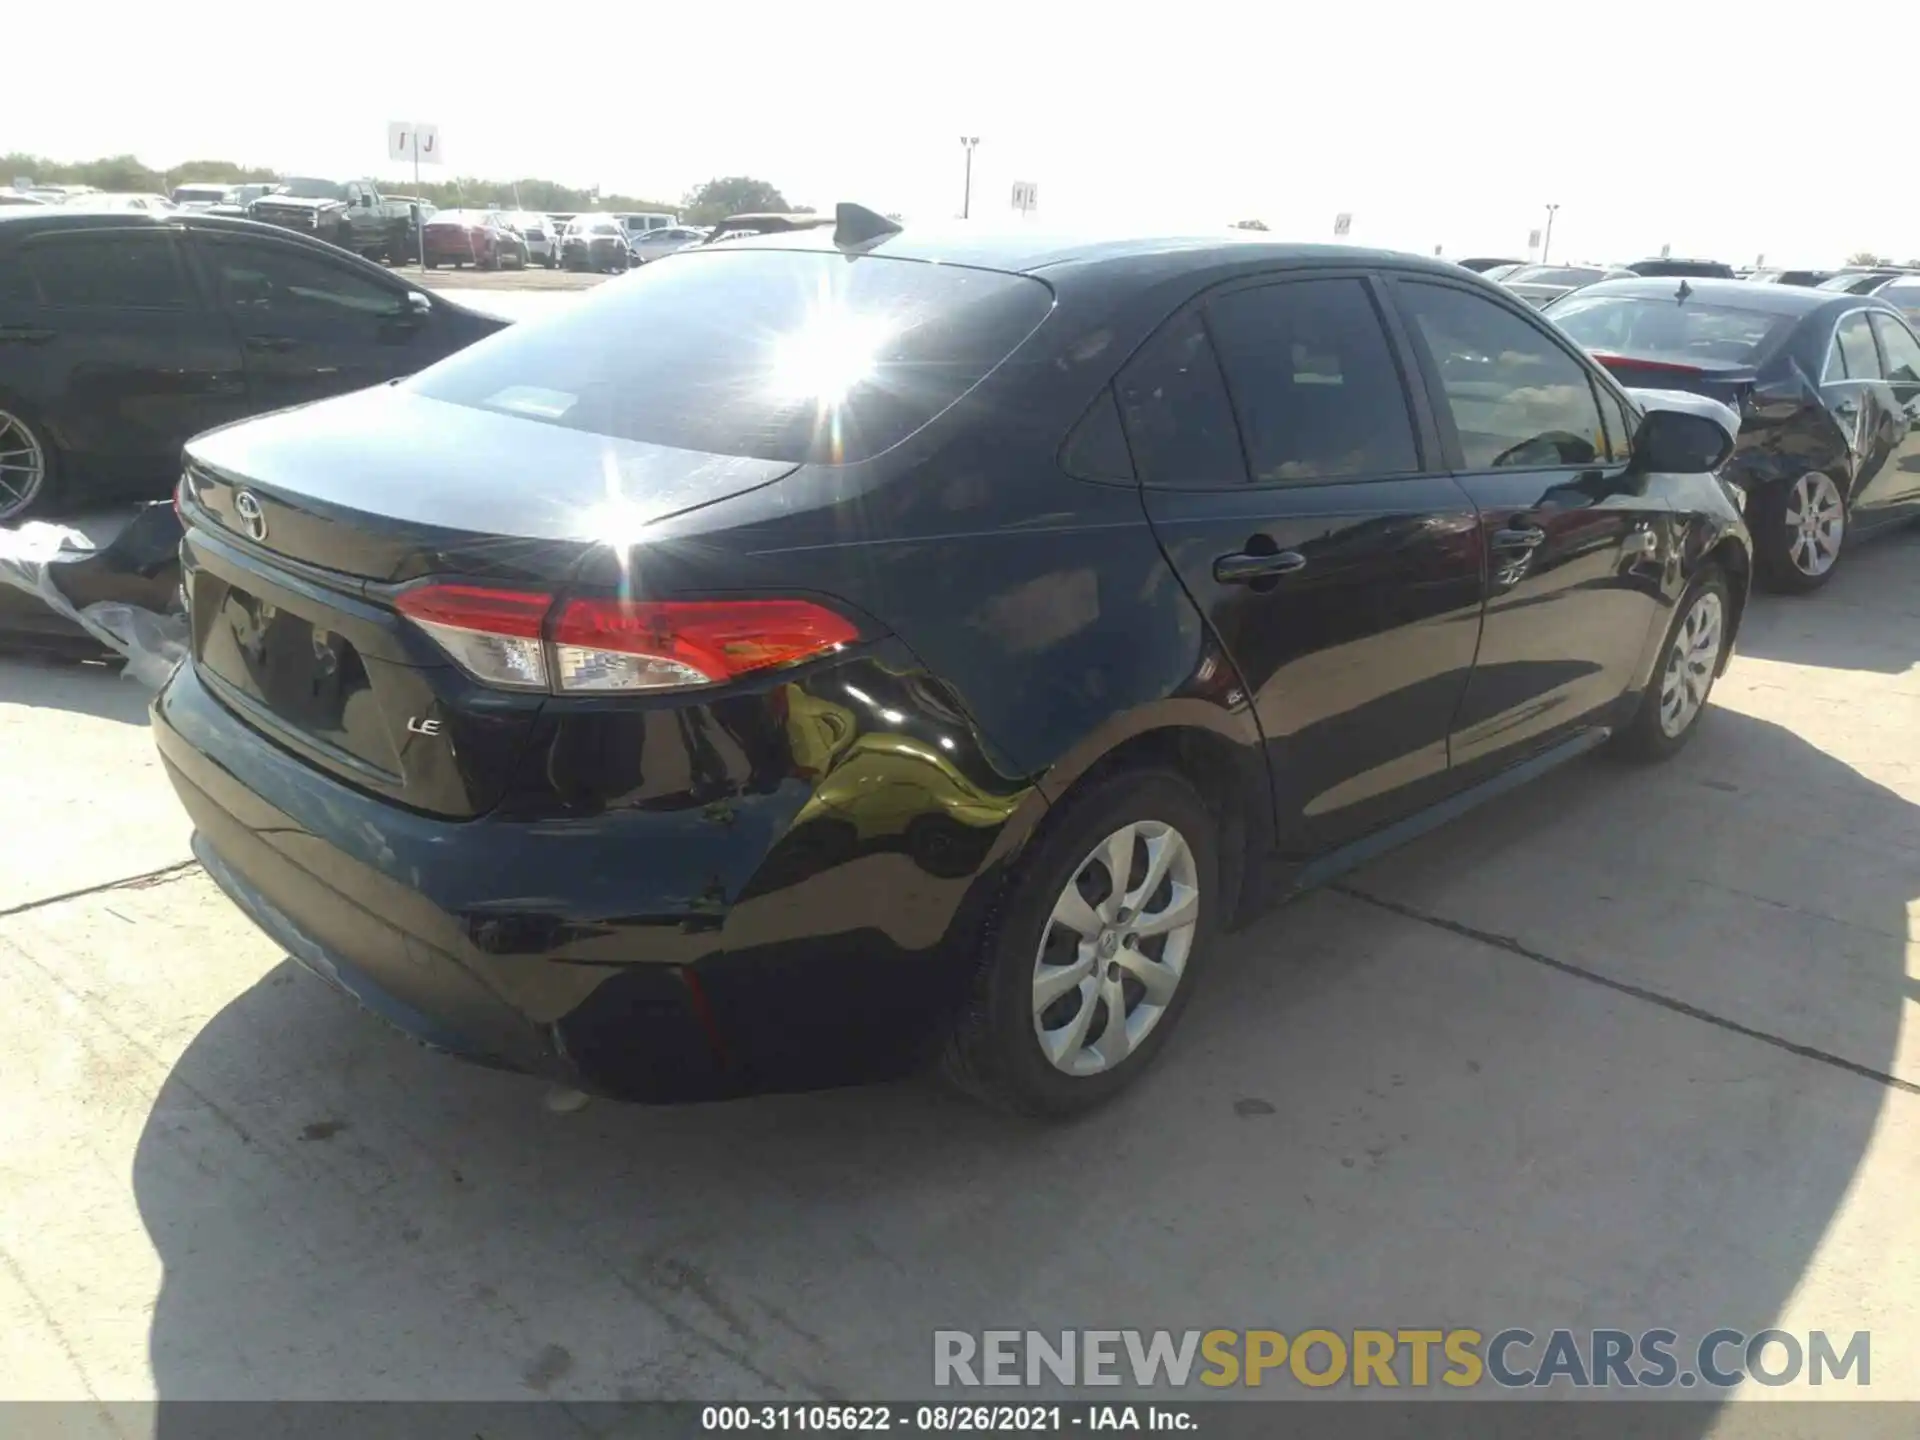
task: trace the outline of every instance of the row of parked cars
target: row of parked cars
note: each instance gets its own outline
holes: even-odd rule
[[[1587,264],[1542,264],[1487,258],[1468,258],[1458,263],[1504,285],[1530,302],[1542,305],[1576,289],[1603,281],[1636,278],[1735,279],[1848,294],[1881,294],[1920,324],[1920,268],[1909,266],[1848,266],[1835,270],[1770,268],[1738,269],[1719,261],[1660,257],[1622,266]]]
[[[735,217],[702,249],[591,292],[538,326],[503,326],[310,236],[208,214],[0,217],[0,389],[0,465],[29,505],[65,484],[176,489],[190,654],[156,702],[153,729],[209,874],[292,955],[431,1046],[615,1095],[677,1100],[870,1079],[934,1058],[962,1086],[1018,1111],[1065,1115],[1111,1098],[1168,1043],[1220,932],[1480,800],[1595,748],[1658,761],[1693,738],[1759,578],[1806,590],[1826,579],[1854,531],[1920,517],[1920,339],[1884,297],[1700,276],[1601,280],[1539,306],[1445,261],[1263,240],[1063,242],[1040,233],[915,232],[853,205],[827,217]]]

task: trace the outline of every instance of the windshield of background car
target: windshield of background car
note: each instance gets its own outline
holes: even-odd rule
[[[1600,294],[1574,294],[1555,304],[1548,313],[1553,321],[1583,348],[1635,357],[1665,359],[1689,363],[1750,364],[1795,325],[1798,316],[1721,304],[1681,303],[1672,299]]]
[[[637,271],[551,318],[524,323],[430,368],[406,384],[427,397],[597,434],[706,452],[796,463],[851,463],[890,449],[938,416],[1017,348],[1050,312],[1053,292],[1038,280],[1008,273],[871,256],[764,250],[720,250]]]
[[[1505,281],[1512,283],[1529,283],[1574,285],[1588,283],[1600,278],[1601,271],[1587,268],[1542,266],[1528,266],[1504,276]]]
[[[319,179],[295,177],[288,180],[281,193],[296,198],[343,200],[347,199],[345,186],[339,183]]]

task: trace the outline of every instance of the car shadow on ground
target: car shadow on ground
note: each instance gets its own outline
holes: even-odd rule
[[[1741,655],[1782,663],[1900,675],[1920,663],[1920,530],[1911,529],[1860,544],[1821,590],[1809,596],[1776,596],[1756,592],[1737,640]]]
[[[902,1397],[930,1395],[936,1328],[1427,1326],[1762,1330],[1794,1291],[1856,1174],[1887,1095],[1903,1007],[1910,866],[1862,864],[1833,832],[1913,834],[1914,807],[1775,724],[1716,710],[1694,747],[1665,769],[1577,766],[1258,924],[1223,945],[1161,1067],[1113,1106],[1074,1125],[1045,1128],[982,1112],[924,1082],[670,1110],[596,1103],[577,1115],[548,1114],[534,1082],[470,1068],[413,1047],[288,963],[236,998],[182,1052],[147,1119],[133,1163],[136,1201],[165,1273],[149,1331],[151,1368],[161,1398]],[[1846,1056],[1856,1074],[1605,982],[1613,964],[1629,980],[1711,1012],[1758,985],[1765,1011],[1750,1028]],[[1838,917],[1798,924],[1764,895],[1783,873],[1826,897]],[[1761,837],[1762,779],[1816,821]],[[1712,892],[1702,928],[1679,922],[1675,906]],[[1462,936],[1457,924],[1518,937],[1512,949]],[[1497,904],[1502,888],[1538,891],[1517,914]],[[1612,953],[1634,934],[1653,958]],[[1751,905],[1762,920],[1716,931]],[[1307,1395],[1290,1382],[1254,1394]]]
[[[453,1063],[400,1039],[288,963],[236,998],[181,1053],[138,1141],[131,1181],[164,1272],[149,1338],[160,1398],[674,1398],[926,1396],[935,1328],[1441,1326],[1760,1331],[1795,1289],[1868,1147],[1886,1085],[1607,984],[1611,976],[1881,1074],[1893,1068],[1903,1005],[1913,806],[1776,725],[1716,709],[1695,746],[1668,768],[1577,767],[1267,919],[1223,946],[1163,1065],[1108,1111],[1052,1130],[986,1114],[924,1082],[659,1111],[600,1102],[573,1116],[546,1114],[537,1083]],[[1763,781],[1813,822],[1766,836],[1732,819]],[[1794,916],[1763,896],[1780,873],[1825,899],[1834,917]],[[1908,835],[1901,864],[1865,864],[1835,833]],[[1517,951],[1466,939],[1451,924],[1517,937]],[[1699,925],[1675,922],[1688,894],[1702,905]],[[1518,888],[1533,898],[1512,913],[1497,898]]]
[[[0,706],[15,705],[57,709],[143,727],[148,724],[147,708],[154,692],[123,675],[119,659],[77,658],[68,655],[0,652]]]

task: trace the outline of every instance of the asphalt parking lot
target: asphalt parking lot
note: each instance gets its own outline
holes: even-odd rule
[[[1066,1129],[1016,1125],[922,1083],[684,1109],[547,1110],[539,1084],[434,1057],[386,1030],[274,951],[189,862],[186,827],[148,743],[144,692],[103,668],[0,661],[0,783],[11,800],[0,916],[0,1399],[924,1396],[935,1328],[1439,1326],[1873,1331],[1873,1397],[1920,1398],[1913,1358],[1920,1340],[1920,1047],[1911,1038],[1920,840],[1920,535],[1863,548],[1824,595],[1800,602],[1759,597],[1704,729],[1675,765],[1644,771],[1585,761],[1270,917],[1225,946],[1159,1070],[1118,1104]]]

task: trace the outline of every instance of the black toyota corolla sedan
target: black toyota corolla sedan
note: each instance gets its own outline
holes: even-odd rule
[[[1568,296],[1549,307],[1549,316],[1627,385],[1677,389],[1709,396],[1736,408],[1742,418],[1738,446],[1724,473],[1746,490],[1761,580],[1777,590],[1803,593],[1827,582],[1852,540],[1920,518],[1920,342],[1897,306],[1877,297],[1738,281],[1649,279],[1603,283]]]
[[[1750,555],[1734,492],[1714,477],[1736,423],[1711,401],[1648,410],[1523,302],[1449,263],[1360,250],[1215,239],[1085,243],[907,232],[852,206],[831,227],[683,251],[407,380],[213,432],[191,443],[180,491],[193,652],[154,703],[156,739],[214,880],[291,955],[429,1045],[597,1092],[658,1101],[876,1079],[933,1058],[974,1092],[1026,1113],[1069,1114],[1111,1096],[1165,1046],[1220,934],[1282,896],[1601,744],[1663,757],[1691,737],[1741,621]]]

